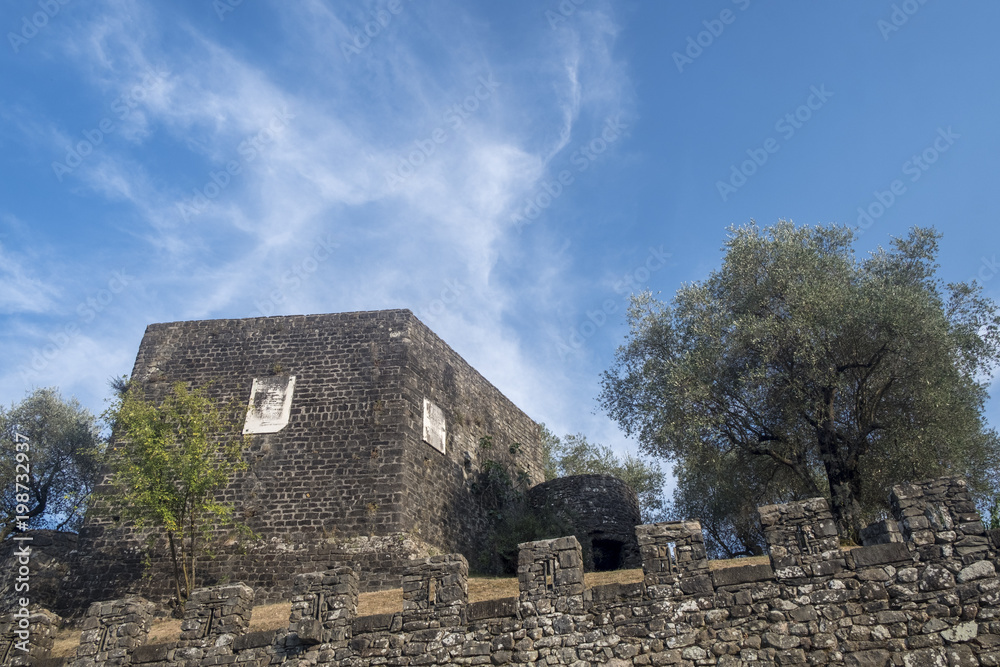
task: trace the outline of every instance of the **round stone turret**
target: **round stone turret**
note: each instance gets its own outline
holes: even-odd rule
[[[625,482],[611,475],[588,474],[558,478],[532,487],[528,492],[529,503],[535,510],[552,512],[573,526],[573,531],[582,545],[585,571],[599,571],[641,567],[641,561],[634,528],[641,523],[639,506],[636,494]]]

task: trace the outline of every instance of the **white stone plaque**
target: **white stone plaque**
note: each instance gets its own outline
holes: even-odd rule
[[[446,422],[444,414],[440,407],[425,398],[423,404],[423,440],[443,454],[446,452]]]
[[[243,434],[254,434],[277,433],[288,424],[295,383],[295,376],[274,376],[253,380],[245,424],[243,430]]]

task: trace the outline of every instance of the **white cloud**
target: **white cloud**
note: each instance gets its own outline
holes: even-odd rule
[[[510,229],[509,212],[531,194],[572,141],[578,122],[592,123],[630,106],[630,85],[622,63],[613,55],[614,25],[603,6],[580,15],[574,26],[550,33],[542,20],[537,48],[519,54],[491,53],[475,34],[490,29],[467,15],[464,5],[407,6],[379,38],[348,62],[340,47],[360,18],[351,11],[316,1],[303,5],[281,5],[278,30],[294,67],[249,58],[188,25],[173,26],[169,44],[156,24],[170,10],[116,0],[66,42],[65,49],[107,103],[141,89],[140,97],[109,139],[68,179],[107,201],[131,205],[134,214],[119,225],[144,243],[139,281],[153,302],[128,317],[131,332],[147,317],[173,320],[270,314],[406,307],[425,313],[450,282],[461,285],[464,293],[428,324],[538,420],[554,413],[569,423],[582,408],[589,413],[593,397],[562,366],[545,365],[547,351],[530,348],[511,321],[530,311],[548,317],[548,308],[574,291],[560,284],[572,269],[564,239],[556,233],[548,246],[511,250],[527,241]],[[122,366],[121,340],[92,333],[92,349],[72,348],[96,362]],[[86,384],[87,368],[68,364],[57,384]],[[510,283],[497,264],[513,259],[528,285]],[[186,221],[177,204],[193,205],[195,188],[209,195]],[[78,127],[51,133],[50,144],[57,153]],[[339,244],[323,261],[312,261],[317,244]],[[401,160],[409,160],[412,172],[392,186]],[[214,178],[236,161],[239,173]],[[422,145],[434,150],[410,161]],[[277,126],[275,114],[288,114]]]
[[[20,257],[6,249],[0,243],[0,313],[6,314],[25,313],[41,313],[53,308],[54,298],[60,293],[58,287],[36,277],[36,271],[29,258]]]

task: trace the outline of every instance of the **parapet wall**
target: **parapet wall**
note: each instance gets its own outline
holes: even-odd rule
[[[42,667],[132,664],[152,667],[218,665],[401,665],[458,664],[529,665],[770,665],[947,666],[1000,665],[1000,583],[996,569],[997,549],[973,510],[964,480],[950,478],[894,488],[893,508],[909,539],[844,551],[831,531],[832,517],[822,498],[759,509],[770,552],[770,563],[713,570],[708,566],[699,522],[671,522],[637,527],[644,582],[584,588],[580,543],[572,537],[521,544],[518,572],[519,597],[468,603],[466,561],[459,555],[436,556],[414,563],[404,577],[404,604],[400,613],[357,617],[357,573],[348,567],[297,577],[288,630],[246,633],[253,591],[242,585],[200,590],[189,603],[181,637],[172,643],[132,648],[143,641],[148,618],[141,599],[93,604],[76,661],[31,660]],[[123,615],[129,604],[134,611],[130,618]]]

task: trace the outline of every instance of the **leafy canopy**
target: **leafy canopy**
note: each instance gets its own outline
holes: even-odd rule
[[[241,454],[244,439],[231,434],[240,432],[234,408],[220,410],[216,402],[207,396],[204,389],[190,390],[182,383],[177,383],[160,404],[146,400],[137,386],[129,386],[115,400],[104,416],[114,427],[114,440],[106,458],[111,474],[110,483],[114,490],[107,502],[114,512],[133,522],[136,527],[159,528],[166,534],[173,564],[177,598],[183,604],[196,582],[195,566],[197,558],[206,547],[213,527],[232,522],[233,506],[218,499],[215,492],[225,486],[233,473],[247,468]],[[155,541],[158,535],[155,531],[150,538]]]
[[[527,501],[527,492],[532,480],[518,464],[518,459],[523,453],[521,443],[512,442],[504,452],[502,447],[498,446],[490,434],[479,438],[479,451],[482,458],[482,468],[471,488],[473,496],[487,522],[485,535],[478,553],[473,561],[474,568],[481,573],[496,575],[517,573],[519,543],[562,536],[571,532],[571,527],[564,519],[550,512],[531,507]]]
[[[601,400],[608,413],[630,433],[636,433],[645,451],[667,457],[678,467],[680,500],[692,504],[683,494],[707,489],[705,475],[713,469],[729,477],[719,480],[721,506],[739,504],[740,486],[732,484],[732,474],[752,464],[755,475],[743,494],[746,502],[775,502],[803,496],[827,495],[841,530],[850,535],[885,507],[891,484],[947,473],[966,475],[980,491],[990,484],[997,468],[997,435],[982,422],[987,379],[1000,358],[996,307],[974,283],[945,285],[935,276],[938,232],[914,227],[907,237],[858,261],[853,254],[853,231],[839,226],[797,227],[786,221],[761,230],[756,224],[730,229],[722,267],[702,282],[682,286],[668,305],[646,293],[634,296],[629,311],[630,332],[611,369],[603,375]]]
[[[567,435],[560,439],[542,425],[542,441],[545,458],[546,479],[585,474],[603,474],[615,476],[627,484],[637,494],[643,523],[651,523],[662,519],[665,504],[663,494],[666,476],[657,463],[644,460],[627,453],[620,459],[610,447],[597,443],[590,443],[583,434]]]
[[[19,403],[6,410],[0,406],[0,470],[5,483],[0,493],[0,541],[18,528],[18,516],[27,516],[26,529],[45,528],[74,531],[79,528],[99,475],[96,453],[101,444],[96,418],[74,399],[66,402],[54,387],[36,390]],[[18,512],[18,505],[22,505],[28,512]],[[18,452],[25,454],[18,460]]]

